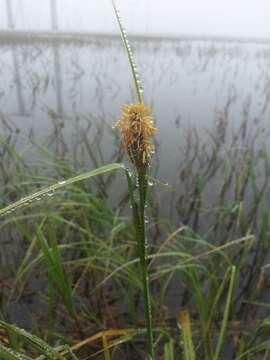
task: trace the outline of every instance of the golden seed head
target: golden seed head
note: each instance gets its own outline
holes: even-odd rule
[[[153,119],[150,115],[152,111],[151,108],[146,106],[142,103],[136,103],[138,104],[124,105],[122,108],[122,114],[114,126],[115,127],[120,129],[123,143],[126,149],[131,161],[137,168],[144,167],[148,164],[152,153],[154,152],[154,145],[150,141],[151,137],[157,132],[157,128],[153,127]]]

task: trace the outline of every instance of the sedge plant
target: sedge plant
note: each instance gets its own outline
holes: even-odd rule
[[[151,138],[157,131],[153,124],[153,119],[151,116],[152,109],[144,104],[142,97],[142,92],[141,84],[131,48],[117,8],[113,0],[112,3],[116,17],[119,26],[122,39],[128,58],[137,96],[137,103],[123,106],[121,116],[116,123],[114,127],[120,130],[123,145],[135,170],[135,180],[138,191],[138,199],[135,199],[132,182],[132,178],[127,174],[128,178],[130,198],[133,215],[133,219],[140,263],[144,304],[144,313],[146,325],[147,343],[147,354],[149,359],[154,359],[153,331],[152,326],[151,303],[149,284],[147,253],[147,244],[145,226],[145,212],[148,183],[148,173],[151,156],[154,152],[154,146],[151,142]]]
[[[129,105],[124,105],[122,109],[122,114],[116,123],[114,127],[120,130],[123,145],[134,168],[134,172],[135,176],[131,176],[127,169],[121,164],[111,164],[65,180],[60,181],[56,184],[49,186],[23,198],[16,202],[0,210],[0,217],[10,214],[17,209],[26,207],[48,196],[50,197],[59,190],[67,186],[94,176],[101,175],[119,169],[125,168],[132,211],[132,216],[138,250],[138,254],[141,272],[141,277],[144,305],[144,312],[146,327],[147,351],[147,359],[154,360],[154,352],[153,335],[149,281],[145,224],[145,211],[148,185],[149,171],[149,166],[152,154],[154,153],[154,146],[151,141],[151,138],[157,131],[153,124],[153,119],[151,115],[152,110],[144,104],[142,97],[142,91],[139,78],[131,49],[117,9],[113,0],[112,1],[113,6],[123,42],[127,54],[134,82],[137,98],[137,102]],[[135,191],[138,193],[135,197]]]

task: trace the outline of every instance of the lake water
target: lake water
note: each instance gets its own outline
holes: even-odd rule
[[[260,162],[259,151],[264,147],[269,152],[268,145],[270,105],[270,43],[253,43],[237,41],[214,41],[210,40],[130,38],[144,90],[144,101],[153,107],[154,118],[159,131],[156,140],[156,154],[153,160],[153,174],[169,186],[160,185],[156,195],[161,207],[162,216],[179,221],[184,212],[181,202],[186,205],[187,197],[194,195],[194,180],[203,181],[203,197],[206,207],[213,207],[220,195],[220,187],[227,165],[231,168],[233,161],[236,173],[243,165],[246,149],[253,148],[258,187],[264,182],[266,175]],[[120,112],[122,105],[136,100],[128,62],[119,38],[96,36],[67,38],[61,37],[8,36],[4,32],[0,38],[0,121],[1,137],[17,148],[30,163],[37,164],[40,159],[34,144],[40,145],[60,156],[68,156],[73,167],[80,169],[82,153],[80,147],[86,135],[90,143],[98,139],[102,154],[97,154],[97,164],[113,162],[120,142],[115,141],[115,130],[111,129]],[[91,167],[98,165],[90,158],[85,161]],[[215,168],[211,162],[216,151]],[[225,195],[229,198],[232,194],[229,188]]]
[[[270,179],[269,117],[270,113],[270,43],[257,43],[234,41],[215,41],[211,40],[130,38],[144,90],[144,101],[152,106],[155,122],[159,130],[155,141],[156,153],[153,158],[152,173],[159,180],[154,187],[155,210],[148,214],[149,219],[148,232],[152,231],[150,244],[163,242],[164,229],[155,228],[155,220],[163,219],[174,226],[188,225],[193,231],[204,235],[208,242],[224,243],[252,233],[260,233],[261,226],[260,213],[269,217]],[[59,159],[66,159],[77,172],[115,161],[122,161],[123,153],[117,133],[112,127],[119,115],[122,105],[136,100],[128,62],[121,41],[116,37],[88,36],[60,37],[24,35],[12,36],[3,33],[0,37],[0,174],[9,168],[14,171],[11,160],[6,166],[6,149],[4,143],[10,144],[31,166],[45,165],[46,173],[50,175],[52,162],[44,151],[52,153]],[[242,290],[255,292],[258,276],[265,275],[268,269],[269,249],[268,243],[261,245],[259,236],[256,242],[259,246],[252,248],[238,277],[236,309],[241,306]],[[7,276],[8,263],[12,274],[25,250],[23,236],[18,238],[12,224],[2,228],[0,260],[0,275]],[[34,312],[41,313],[44,306],[31,295],[28,302],[12,303],[5,309],[11,321],[17,321],[24,326],[30,326],[25,304]],[[181,306],[186,305],[180,275],[173,278],[168,289],[165,302],[168,306],[168,317],[175,318]],[[111,186],[110,197],[112,206],[116,207],[126,193],[125,178],[117,177]],[[43,285],[37,278],[30,281],[31,289],[38,291]],[[0,176],[0,191],[5,194],[6,178]],[[269,303],[269,291],[259,299]],[[120,301],[120,314],[127,306]],[[252,272],[254,283],[248,277]],[[208,279],[201,278],[202,285]],[[194,246],[187,241],[185,246]],[[7,203],[16,200],[8,198]]]

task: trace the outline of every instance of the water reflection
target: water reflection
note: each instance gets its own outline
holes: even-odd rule
[[[249,44],[203,41],[151,40],[133,39],[132,44],[140,73],[144,83],[146,101],[153,106],[159,133],[157,141],[157,153],[153,171],[156,176],[170,184],[167,188],[158,189],[156,196],[162,204],[161,215],[179,221],[192,224],[197,231],[209,206],[223,205],[225,196],[234,198],[238,176],[243,180],[244,162],[251,156],[259,184],[263,184],[269,173],[261,165],[262,151],[269,151],[266,144],[269,134],[267,123],[269,114],[270,82],[269,74],[270,48],[267,44]],[[6,39],[0,38],[1,65],[0,103],[1,111],[1,135],[19,151],[30,144],[42,145],[62,158],[68,157],[75,168],[82,166],[94,167],[115,160],[121,160],[123,155],[111,127],[118,115],[121,105],[135,98],[131,77],[126,58],[119,38],[108,38],[94,37],[82,40],[68,40],[19,38]],[[34,146],[26,154],[27,161],[35,162],[39,160]],[[89,156],[82,161],[82,147],[95,147],[95,151],[88,152]]]

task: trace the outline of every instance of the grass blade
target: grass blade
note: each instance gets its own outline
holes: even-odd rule
[[[195,354],[193,345],[191,328],[190,323],[189,312],[185,310],[186,311],[181,311],[179,315],[179,320],[181,327],[182,333],[181,331],[184,351],[184,360],[195,360]]]
[[[228,321],[229,316],[229,312],[232,299],[232,294],[236,276],[236,267],[232,266],[231,270],[231,274],[229,287],[227,299],[223,318],[220,332],[215,352],[213,360],[218,360],[221,349],[223,343],[225,338]]]
[[[55,239],[51,235],[51,246],[49,246],[47,241],[41,229],[38,229],[37,236],[38,234],[38,241],[47,265],[49,276],[52,281],[58,290],[61,297],[71,316],[74,317],[75,315],[75,311],[73,298],[71,286],[69,281],[64,270],[61,260],[59,251],[58,246]]]
[[[26,356],[11,349],[1,344],[0,345],[0,358],[4,360],[32,360],[32,358]]]
[[[3,216],[12,212],[19,208],[30,205],[33,201],[37,200],[41,200],[44,196],[48,196],[52,195],[55,191],[59,190],[68,185],[74,184],[74,183],[85,180],[89,178],[109,172],[124,168],[124,164],[114,163],[112,164],[106,165],[71,178],[59,182],[55,184],[42,189],[35,193],[25,197],[18,201],[0,210],[0,216]]]
[[[140,85],[140,81],[133,55],[127,36],[121,20],[119,11],[117,8],[114,0],[112,0],[112,3],[116,17],[120,30],[121,36],[125,50],[126,50],[128,57],[128,59],[132,74],[135,86],[138,102],[142,102],[142,90]]]
[[[170,339],[164,346],[164,360],[174,360],[174,341],[171,337]]]
[[[49,345],[44,341],[38,337],[29,333],[23,329],[21,329],[16,326],[12,324],[5,323],[4,321],[0,321],[0,327],[4,328],[7,331],[19,336],[29,343],[32,347],[39,351],[41,354],[45,355],[47,359],[51,360],[55,360],[57,359],[62,360],[65,358],[59,354],[54,348]],[[25,360],[28,358],[26,356]],[[25,358],[19,358],[21,359],[19,360],[23,359]]]

